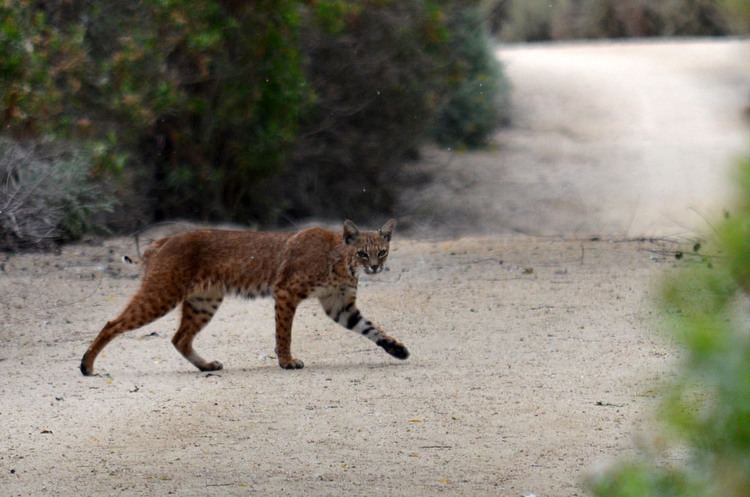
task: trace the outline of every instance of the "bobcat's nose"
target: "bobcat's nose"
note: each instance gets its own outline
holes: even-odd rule
[[[370,269],[370,272],[374,274],[380,272],[381,268],[381,266],[379,265],[371,265],[369,269]]]

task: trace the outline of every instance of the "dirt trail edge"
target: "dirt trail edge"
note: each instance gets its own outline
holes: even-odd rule
[[[647,243],[573,242],[513,236],[472,238],[440,242],[395,240],[387,273],[363,281],[358,303],[364,314],[404,341],[413,354],[407,362],[396,361],[363,339],[333,324],[313,301],[298,309],[293,348],[307,366],[299,371],[281,371],[273,356],[273,312],[271,301],[228,301],[195,343],[203,356],[223,361],[226,370],[210,374],[197,372],[170,344],[178,313],[117,339],[101,354],[96,367],[103,376],[83,378],[77,368],[82,353],[105,321],[114,317],[138,284],[134,268],[120,264],[119,255],[132,253],[132,240],[113,239],[100,246],[69,246],[59,255],[19,255],[6,260],[0,278],[0,489],[3,496],[156,495],[437,496],[581,496],[581,478],[599,463],[633,449],[632,431],[653,408],[653,384],[670,368],[672,351],[653,334],[652,282],[674,259],[653,254],[662,247]]]

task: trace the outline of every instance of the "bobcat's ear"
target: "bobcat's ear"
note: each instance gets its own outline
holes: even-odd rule
[[[344,242],[349,245],[355,242],[359,235],[359,230],[355,224],[350,220],[344,220],[343,228],[343,232]]]
[[[387,242],[391,240],[392,233],[395,227],[396,223],[396,219],[390,219],[377,231],[383,239],[384,238]]]

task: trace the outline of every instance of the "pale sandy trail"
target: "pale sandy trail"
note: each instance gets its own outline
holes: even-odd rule
[[[435,185],[407,192],[402,203],[420,233],[436,229],[448,234],[479,232],[519,232],[548,235],[583,236],[593,235],[616,236],[663,235],[709,229],[703,218],[716,218],[728,205],[733,161],[750,146],[750,135],[742,114],[750,95],[750,41],[684,41],[512,46],[497,50],[513,86],[513,126],[496,134],[490,149],[479,153],[428,152],[423,166],[435,173]]]

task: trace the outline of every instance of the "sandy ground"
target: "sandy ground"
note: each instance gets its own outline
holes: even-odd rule
[[[74,495],[509,496],[568,497],[585,495],[581,479],[604,461],[633,452],[634,434],[652,414],[659,380],[666,378],[677,354],[655,331],[660,323],[651,305],[661,273],[678,263],[662,251],[674,245],[655,242],[589,240],[591,234],[671,234],[664,212],[684,213],[738,147],[742,128],[737,113],[745,75],[734,64],[741,42],[514,48],[501,51],[517,91],[517,127],[500,133],[493,151],[448,156],[435,185],[412,193],[410,236],[396,235],[387,273],[362,281],[358,300],[365,315],[405,342],[413,354],[407,362],[395,361],[365,340],[330,323],[314,301],[303,304],[295,321],[294,350],[307,366],[299,371],[281,371],[273,358],[273,314],[271,301],[227,301],[196,343],[205,358],[222,360],[226,369],[216,374],[198,373],[168,342],[176,327],[176,313],[114,341],[97,360],[98,377],[83,378],[78,371],[80,356],[106,320],[113,318],[137,286],[137,269],[120,263],[119,256],[135,252],[130,238],[64,247],[60,254],[22,254],[0,260],[0,495]],[[624,65],[658,69],[659,76],[631,96],[592,84],[626,85]],[[670,115],[671,97],[685,99],[670,133],[660,129]],[[657,168],[674,173],[681,163],[691,173],[678,182]],[[634,212],[630,203],[655,188],[664,193],[644,199]],[[528,236],[510,233],[566,234],[569,238]],[[615,109],[606,99],[614,94],[623,97]],[[687,137],[685,127],[698,127],[702,132]],[[706,197],[716,206],[718,186]],[[652,115],[651,129],[639,119]]]
[[[96,362],[100,377],[83,378],[77,370],[80,356],[101,325],[116,313],[137,285],[136,270],[117,263],[117,254],[133,249],[131,240],[111,240],[100,246],[70,246],[59,255],[23,255],[7,260],[0,287],[3,298],[0,358],[0,485],[2,495],[302,495],[505,495],[582,496],[581,479],[595,464],[632,448],[631,430],[653,403],[652,383],[664,373],[672,353],[652,333],[654,319],[649,303],[653,278],[673,263],[644,249],[661,249],[654,244],[561,241],[498,236],[439,242],[395,241],[388,273],[361,283],[360,308],[409,346],[413,356],[406,362],[395,361],[365,340],[330,322],[316,303],[306,302],[297,313],[294,348],[307,367],[298,371],[281,371],[273,357],[273,312],[271,301],[228,301],[196,343],[206,358],[223,360],[226,369],[216,374],[199,373],[174,350],[169,340],[176,327],[177,313],[114,341]]]

